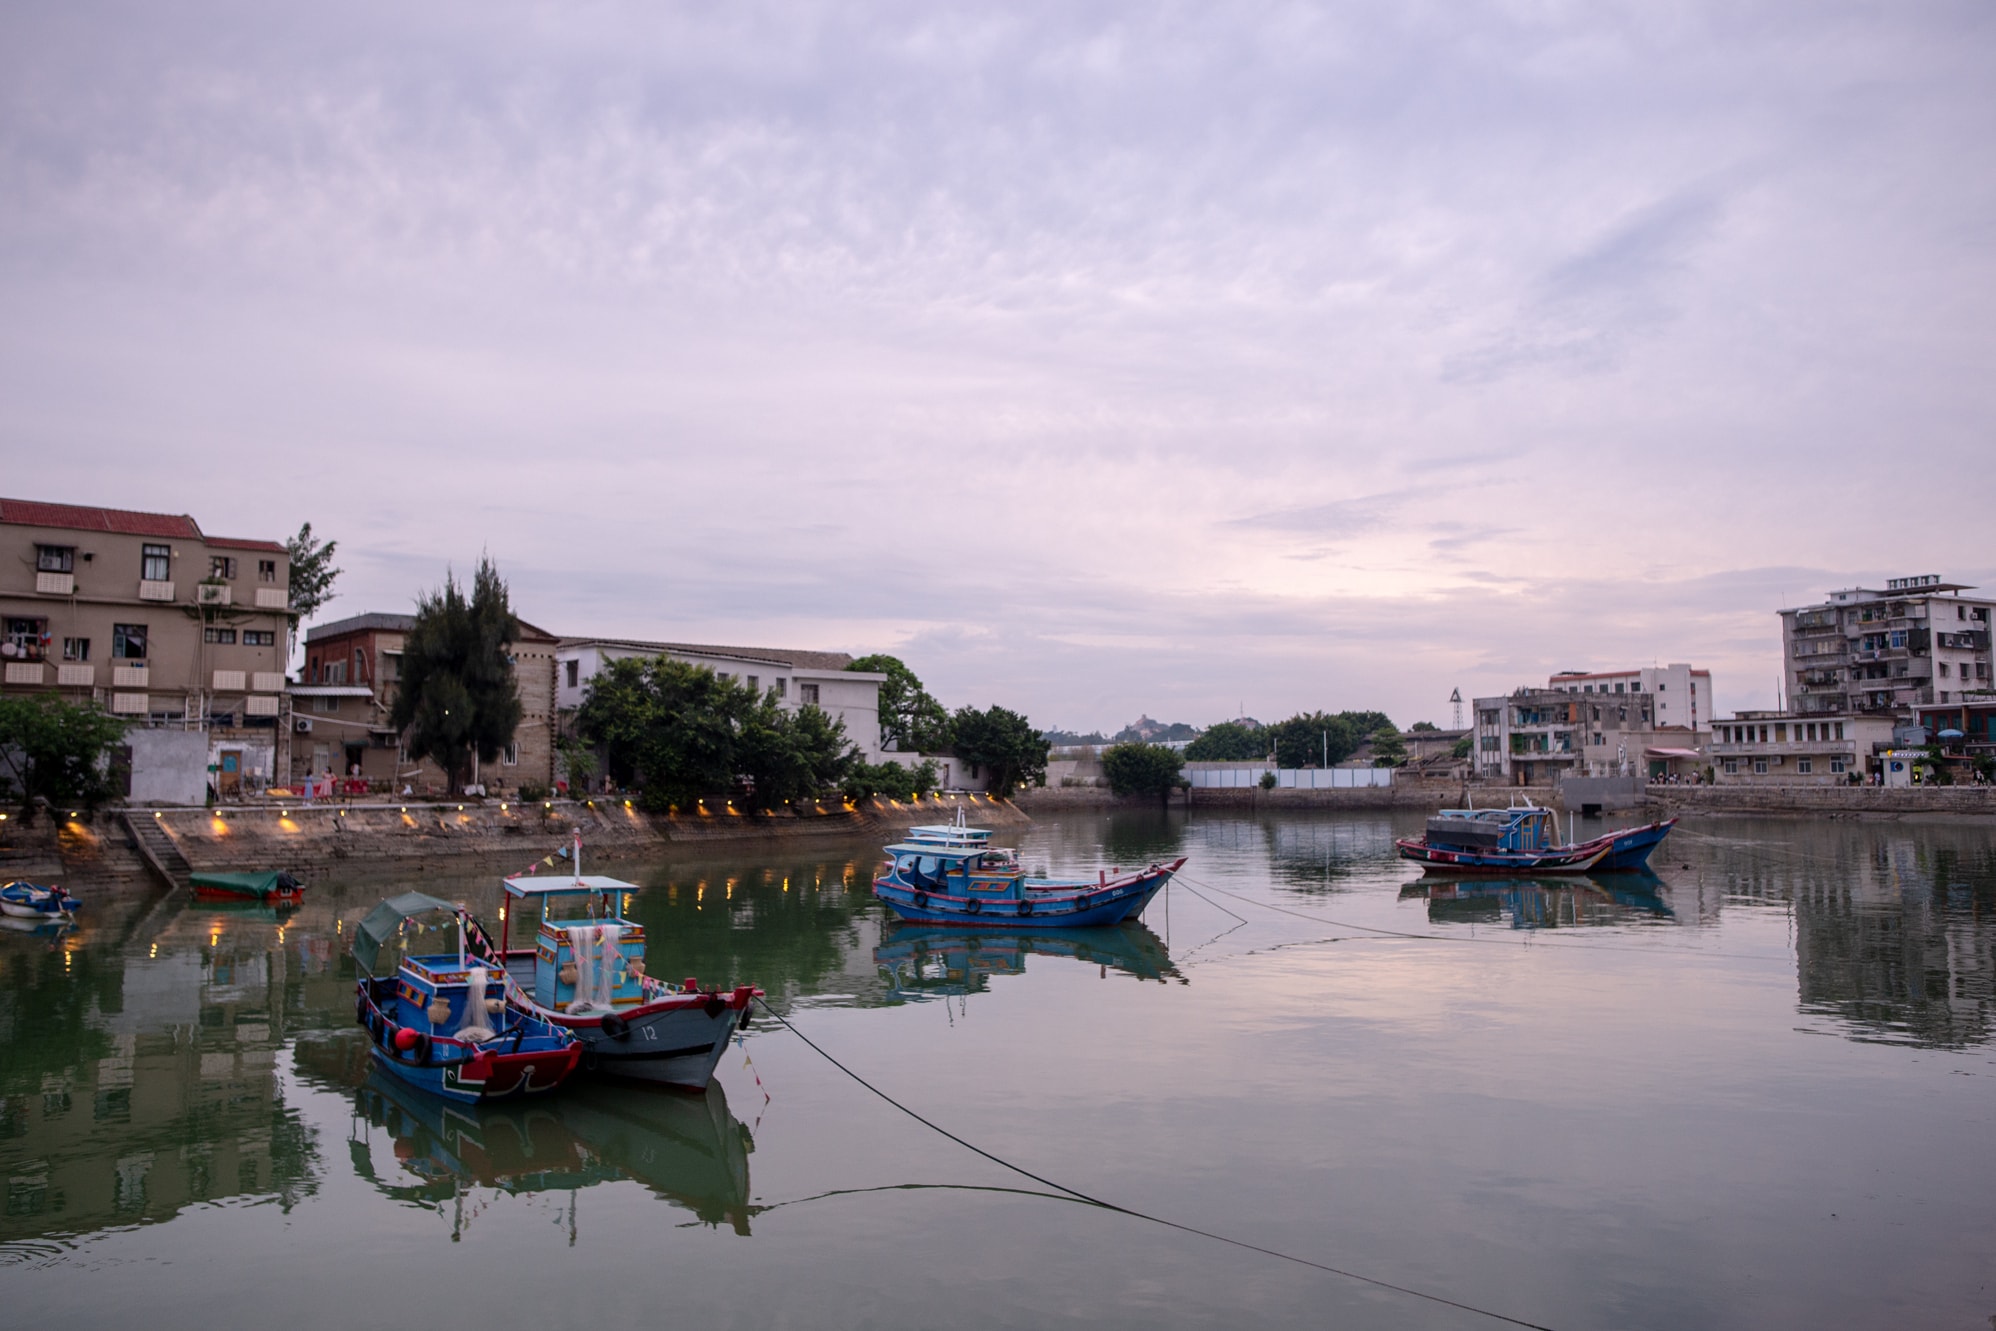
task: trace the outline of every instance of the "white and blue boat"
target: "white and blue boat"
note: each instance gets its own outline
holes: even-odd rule
[[[886,847],[887,859],[874,878],[873,892],[902,919],[935,925],[988,928],[1001,922],[1006,929],[1062,929],[1114,925],[1139,914],[1185,862],[1184,858],[1134,871],[1100,870],[1094,880],[1027,877],[1012,850],[990,845],[990,831],[964,826],[960,812],[957,824],[912,827],[904,840]]]
[[[0,887],[0,913],[16,918],[35,920],[50,920],[72,916],[82,905],[81,901],[56,886],[43,886],[18,879]]]
[[[1396,840],[1399,855],[1422,864],[1430,872],[1473,874],[1565,875],[1607,871],[1633,871],[1645,869],[1649,855],[1675,825],[1675,817],[1638,827],[1619,829],[1586,841],[1559,841],[1557,821],[1552,811],[1528,803],[1507,808],[1442,810],[1428,819],[1423,837]]]

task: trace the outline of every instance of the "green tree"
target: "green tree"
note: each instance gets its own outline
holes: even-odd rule
[[[1410,728],[1410,732],[1427,733],[1434,732],[1439,729],[1434,723],[1426,721],[1416,721]]]
[[[1466,736],[1457,741],[1451,750],[1451,757],[1458,760],[1468,758],[1472,752],[1473,748],[1471,739]]]
[[[1249,727],[1233,720],[1214,724],[1191,742],[1184,752],[1186,761],[1207,762],[1235,762],[1260,760],[1267,757],[1270,745],[1269,734],[1257,727]]]
[[[847,798],[857,800],[878,796],[897,800],[906,801],[936,789],[937,767],[934,761],[926,759],[912,768],[893,762],[870,764],[860,761],[854,763],[842,785],[842,792]]]
[[[1154,795],[1164,798],[1184,783],[1180,773],[1184,760],[1181,752],[1166,745],[1137,742],[1124,742],[1111,747],[1102,754],[1103,769],[1113,792],[1119,795]]]
[[[1342,717],[1318,711],[1298,714],[1269,727],[1278,768],[1286,769],[1331,766],[1343,761],[1357,748],[1360,734]]]
[[[460,790],[469,778],[474,754],[480,762],[494,762],[512,741],[523,713],[508,649],[519,637],[519,624],[510,609],[508,588],[488,557],[481,557],[468,598],[449,572],[440,591],[420,597],[415,622],[405,640],[401,679],[388,723],[403,734],[411,757],[432,759],[446,774],[452,790]]]
[[[332,598],[331,588],[342,571],[332,563],[337,547],[337,541],[320,541],[313,537],[311,523],[302,524],[298,533],[285,542],[288,560],[289,578],[288,594],[290,631],[294,637],[301,620],[309,617]]]
[[[899,659],[888,654],[874,654],[854,660],[846,670],[886,674],[879,691],[879,715],[882,747],[905,753],[939,752],[949,745],[949,721],[943,706],[927,692],[919,678]]]
[[[1404,765],[1407,760],[1407,752],[1397,730],[1389,726],[1374,732],[1371,739],[1374,766],[1380,767],[1394,767]]]
[[[1014,790],[1023,785],[1044,785],[1049,744],[1023,716],[996,704],[984,712],[968,707],[959,709],[951,718],[952,750],[956,757],[986,770],[987,789],[1002,798],[1009,797]]]
[[[108,768],[112,750],[123,740],[126,724],[93,704],[75,704],[54,695],[0,697],[0,793],[0,798],[18,798],[24,822],[33,819],[38,799],[65,806],[95,808],[114,794]]]
[[[747,782],[747,797],[755,806],[764,808],[818,796],[840,787],[853,765],[861,761],[858,750],[845,738],[844,723],[815,705],[805,705],[793,713],[782,708],[772,690],[751,701],[739,731],[738,769]]]

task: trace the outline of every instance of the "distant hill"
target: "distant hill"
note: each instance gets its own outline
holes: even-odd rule
[[[1097,731],[1081,734],[1057,729],[1044,732],[1043,736],[1053,747],[1099,746],[1106,745],[1109,741],[1101,732]]]
[[[1111,737],[1111,743],[1188,741],[1197,737],[1200,729],[1187,723],[1165,723],[1154,720],[1142,714],[1137,720]]]

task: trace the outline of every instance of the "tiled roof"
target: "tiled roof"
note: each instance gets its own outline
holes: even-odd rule
[[[306,643],[314,643],[356,632],[365,631],[407,632],[413,628],[416,619],[413,615],[378,612],[370,612],[340,620],[313,626],[306,631],[305,638]]]
[[[789,666],[794,669],[842,671],[856,659],[847,653],[696,644],[601,638],[563,638],[563,645],[592,643],[639,649],[656,654],[708,656]]]
[[[201,540],[203,534],[191,516],[159,514],[102,508],[9,499],[0,499],[0,523],[118,534]]]
[[[285,546],[279,542],[242,538],[205,536],[205,543],[215,547],[262,551],[283,554],[287,552]]]

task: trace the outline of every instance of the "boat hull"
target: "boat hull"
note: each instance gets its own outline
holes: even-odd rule
[[[1675,818],[1635,828],[1620,829],[1589,841],[1532,852],[1505,852],[1430,845],[1425,838],[1396,840],[1398,854],[1421,864],[1427,872],[1469,875],[1574,875],[1606,871],[1639,871],[1645,868],[1650,854],[1675,825]]]
[[[888,876],[875,877],[874,892],[901,919],[922,924],[960,928],[1020,930],[1065,929],[1114,925],[1140,914],[1184,862],[1182,858],[1166,866],[1152,866],[1144,871],[1093,884],[1077,883],[1030,888],[1024,898],[996,897],[992,898],[962,897],[912,888]]]
[[[706,1088],[734,1033],[744,1024],[758,989],[742,985],[731,992],[669,993],[611,1014],[618,1020],[606,1023],[604,1013],[568,1014],[528,1002],[524,1010],[580,1041],[580,1069],[597,1074],[697,1090]],[[513,1000],[517,1007],[532,977],[533,953],[508,953],[508,971],[516,982]]]
[[[81,905],[80,901],[57,888],[46,888],[23,882],[15,882],[0,888],[0,913],[19,919],[42,920],[57,919],[74,913]]]
[[[583,1048],[571,1035],[521,1014],[512,1014],[518,1025],[483,1044],[473,1044],[423,1030],[424,1019],[397,994],[396,981],[363,978],[357,982],[357,1021],[369,1034],[374,1060],[391,1075],[422,1091],[464,1103],[480,1103],[527,1097],[555,1089],[576,1070]],[[397,1035],[416,1030],[417,1038],[409,1048],[401,1047]]]

